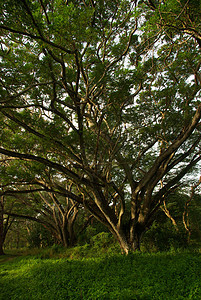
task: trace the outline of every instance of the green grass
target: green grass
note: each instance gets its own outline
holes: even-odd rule
[[[42,259],[36,256],[17,257],[6,262],[0,262],[0,299],[4,300],[11,299],[22,300],[41,299],[88,299],[120,299],[124,300],[131,299],[159,299],[163,300],[168,299],[201,299],[201,254],[197,253],[175,253],[173,254],[167,253],[145,254],[137,253],[126,256],[122,255],[103,255],[100,257],[72,259],[68,258],[60,258]]]

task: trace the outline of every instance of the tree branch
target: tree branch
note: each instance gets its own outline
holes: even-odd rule
[[[39,36],[26,32],[19,30],[14,29],[3,25],[0,25],[0,28],[10,32],[18,34],[29,37],[35,40],[40,40],[53,47],[54,48],[60,49],[61,50],[65,52],[66,53],[70,54],[74,54],[75,52],[75,50],[72,50],[72,51],[60,45],[58,45],[48,40],[43,37]]]

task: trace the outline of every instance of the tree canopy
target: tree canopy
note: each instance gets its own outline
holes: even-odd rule
[[[44,191],[53,195],[62,195],[83,206],[111,231],[118,241],[123,251],[127,253],[140,247],[141,236],[151,225],[164,197],[178,186],[183,177],[195,167],[200,160],[200,119],[201,115],[200,86],[201,82],[200,71],[201,58],[200,9],[199,1],[133,1],[127,0],[111,1],[17,0],[9,0],[0,4],[1,15],[0,24],[1,42],[0,57],[1,77],[0,81],[1,171],[1,194],[16,192],[16,184],[22,193]]]

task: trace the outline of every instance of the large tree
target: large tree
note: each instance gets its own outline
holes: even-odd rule
[[[0,108],[1,140],[0,153],[12,158],[12,164],[22,165],[20,175],[13,174],[11,179],[40,185],[44,174],[51,174],[51,190],[66,196],[80,203],[101,222],[106,225],[118,241],[123,251],[139,249],[141,236],[151,225],[163,199],[200,160],[200,119],[201,115],[200,90],[200,51],[199,34],[200,26],[198,14],[191,23],[183,21],[184,17],[190,10],[189,1],[111,1],[17,0],[9,0],[0,4],[1,12],[1,53]],[[32,170],[30,176],[23,179],[24,169]],[[191,28],[183,31],[181,25]],[[178,17],[174,24],[175,13]]]

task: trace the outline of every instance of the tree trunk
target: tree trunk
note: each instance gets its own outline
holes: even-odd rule
[[[76,242],[76,237],[74,232],[74,228],[73,228],[72,224],[69,224],[68,228],[69,236],[69,246],[74,246]]]
[[[3,226],[2,225],[4,224],[1,224],[1,219],[0,221],[0,255],[4,255],[5,254],[3,250],[4,240],[5,242],[5,236],[3,230]]]
[[[112,232],[119,244],[121,248],[122,254],[126,254],[126,255],[130,252],[140,251],[140,247],[142,236],[144,232],[145,231],[139,230],[135,230],[135,232],[132,239],[130,238],[126,238],[126,234],[124,233],[115,234]]]
[[[0,256],[3,255],[5,255],[3,248],[3,242],[1,236],[0,239]]]
[[[20,239],[20,235],[18,230],[17,234],[16,245],[16,249],[19,249]]]
[[[128,254],[130,250],[129,245],[125,238],[123,237],[125,236],[119,235],[117,238],[118,241],[121,248],[122,254],[126,254],[126,255]]]
[[[130,250],[128,241],[127,240],[125,232],[123,230],[115,228],[115,230],[109,226],[107,226],[109,230],[114,237],[117,241],[121,249],[122,254],[128,254]]]
[[[63,225],[62,230],[62,239],[64,247],[67,247],[65,248],[69,247],[69,236],[68,232],[67,227],[66,225]]]
[[[65,224],[67,223],[63,224],[62,229],[62,241],[65,248],[66,246],[66,248],[70,246],[70,247],[75,245],[76,239],[75,234],[73,228],[74,227],[70,225],[72,224]]]
[[[141,224],[140,223],[136,223],[133,227],[130,228],[130,243],[131,251],[140,251],[141,241],[143,235],[145,231],[145,227]]]
[[[5,254],[3,250],[3,246],[5,239],[4,227],[3,222],[3,208],[0,212],[0,255],[4,255]]]
[[[141,232],[135,232],[134,237],[134,239],[132,243],[131,247],[133,251],[140,251],[140,247],[142,234]]]

